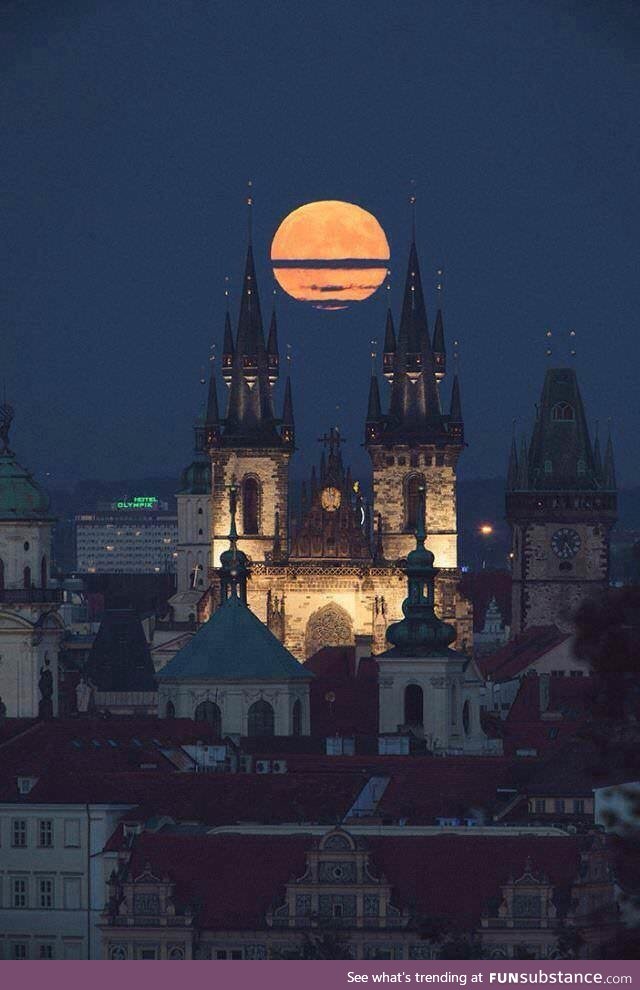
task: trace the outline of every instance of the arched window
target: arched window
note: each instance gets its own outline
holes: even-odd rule
[[[562,401],[555,404],[552,409],[552,419],[556,421],[573,421],[575,418],[575,414],[573,406],[564,401]]]
[[[212,727],[213,731],[216,736],[220,736],[221,732],[221,712],[217,704],[209,700],[200,703],[196,708],[194,715],[195,720],[205,722]]]
[[[23,573],[23,584],[25,589],[31,589],[31,568],[25,565]]]
[[[422,726],[424,721],[423,714],[423,690],[419,685],[411,684],[405,688],[404,703],[404,725]]]
[[[244,479],[242,489],[242,494],[243,532],[246,534],[257,534],[259,531],[259,487],[257,479],[251,476]]]
[[[169,719],[175,718],[175,707],[172,701],[168,701],[166,706],[165,713],[165,717]]]
[[[301,702],[298,698],[293,704],[292,715],[292,735],[299,736],[302,734],[302,706]]]
[[[471,709],[470,704],[468,700],[464,701],[462,716],[463,726],[465,734],[468,734],[470,730],[471,720]]]
[[[40,586],[43,590],[47,588],[48,580],[48,575],[47,558],[43,555],[41,562],[40,573]]]
[[[203,515],[203,508],[200,506],[197,511],[198,516],[199,515]]]
[[[274,711],[271,705],[263,699],[261,699],[250,706],[248,713],[248,734],[250,737],[273,736],[275,733],[275,724]]]
[[[426,486],[422,475],[415,474],[410,476],[406,484],[405,497],[405,507],[406,527],[408,530],[415,531],[418,525],[421,503],[421,490]]]

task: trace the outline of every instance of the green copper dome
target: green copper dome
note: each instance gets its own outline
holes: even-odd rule
[[[207,495],[211,493],[211,466],[208,460],[200,459],[196,459],[183,471],[181,477],[179,494],[184,494]]]
[[[49,518],[49,497],[33,478],[29,472],[18,464],[12,452],[6,450],[0,454],[0,521],[15,520],[44,519]]]

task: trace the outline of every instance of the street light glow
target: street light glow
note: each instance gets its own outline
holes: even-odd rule
[[[479,526],[479,531],[483,536],[487,536],[493,534],[493,528],[491,524],[486,523]]]

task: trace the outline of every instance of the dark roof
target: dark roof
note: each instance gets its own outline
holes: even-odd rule
[[[310,696],[311,730],[313,735],[324,737],[339,735],[365,735],[376,736],[378,725],[378,668],[374,657],[361,660],[356,675],[354,647],[324,647],[305,662],[305,667],[314,672],[315,678],[311,685]]]
[[[510,640],[501,648],[490,655],[479,658],[478,664],[485,679],[490,678],[494,681],[503,681],[515,678],[543,656],[570,638],[570,634],[562,632],[554,625],[547,626],[532,626]]]
[[[413,917],[439,917],[461,931],[478,927],[484,909],[500,898],[501,885],[524,874],[527,858],[535,875],[546,875],[555,888],[554,902],[567,905],[569,889],[580,865],[580,842],[576,837],[502,836],[497,837],[465,835],[448,836],[376,837],[365,840],[371,855],[370,866],[375,876],[384,875],[392,887],[392,903],[400,908],[408,908]],[[183,836],[145,833],[134,842],[129,872],[133,878],[144,873],[147,863],[154,874],[175,880],[175,897],[179,912],[192,905],[199,905],[197,923],[202,930],[264,929],[266,912],[283,900],[286,882],[305,873],[306,855],[314,842],[312,835],[242,835]]]
[[[132,609],[112,609],[104,612],[101,624],[91,649],[85,668],[87,677],[98,690],[107,692],[154,691],[156,686],[153,663],[147,641],[137,612]]]
[[[232,594],[213,614],[194,636],[157,675],[159,681],[177,679],[268,680],[283,681],[312,679],[312,673],[296,660],[270,631],[236,595]]]
[[[566,491],[581,490],[593,490],[603,487],[601,478],[596,473],[595,460],[576,374],[573,368],[547,369],[541,399],[529,449],[528,468],[528,490]],[[568,416],[558,415],[560,408],[567,409]]]

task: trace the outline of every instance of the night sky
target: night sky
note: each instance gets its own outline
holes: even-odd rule
[[[577,367],[590,422],[611,418],[622,485],[640,484],[637,450],[640,286],[639,79],[640,6],[630,2],[555,2],[434,0],[300,3],[196,0],[0,0],[2,38],[0,163],[9,195],[3,227],[2,376],[17,415],[12,441],[21,461],[57,487],[82,479],[177,474],[191,456],[192,423],[206,396],[199,380],[213,341],[222,342],[225,274],[230,276],[235,319],[246,244],[246,182],[253,179],[254,237],[263,314],[268,317],[273,283],[268,263],[268,244],[282,217],[303,202],[334,197],[358,203],[378,216],[391,244],[393,314],[398,315],[410,233],[408,194],[416,179],[418,249],[433,324],[435,268],[445,268],[444,312],[448,346],[459,336],[463,408],[469,445],[460,465],[466,478],[503,475],[514,416],[528,430],[546,366],[544,330],[556,333],[554,364],[567,361],[569,327],[577,330]],[[360,474],[369,466],[361,447],[370,367],[369,340],[383,335],[386,292],[344,312],[320,312],[279,295],[280,350],[290,341],[299,446],[295,474],[305,474],[319,453],[315,438],[336,422],[349,440],[345,454]]]

